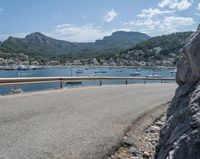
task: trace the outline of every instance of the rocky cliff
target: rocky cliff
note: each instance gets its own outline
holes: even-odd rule
[[[164,126],[161,130],[159,143],[156,150],[155,159],[200,159],[200,25],[196,32],[190,36],[185,47],[184,47],[182,51],[182,55],[178,62],[176,80],[179,86],[176,91],[175,95],[167,111],[167,120]]]

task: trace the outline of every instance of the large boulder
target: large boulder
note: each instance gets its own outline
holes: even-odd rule
[[[156,152],[155,159],[200,159],[200,82],[196,85],[191,84],[187,83],[182,85],[176,90],[176,94],[171,103],[168,109],[167,114],[167,120],[164,126],[161,130],[159,143],[157,146]]]
[[[197,32],[190,36],[185,47],[184,47],[182,51],[182,55],[179,60],[177,70],[176,80],[179,85],[177,89],[174,97],[167,111],[167,120],[165,124],[161,130],[159,143],[156,150],[155,159],[200,159],[200,27],[198,27]]]
[[[185,46],[182,51],[182,54],[178,62],[177,71],[176,80],[179,85],[181,85],[187,82],[196,83],[199,79],[200,81],[200,24],[196,32],[190,36],[187,40],[187,44]]]

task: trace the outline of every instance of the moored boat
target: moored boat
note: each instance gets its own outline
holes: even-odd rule
[[[145,77],[154,78],[161,78],[161,76],[157,74],[151,74],[153,75],[148,75]]]
[[[169,72],[172,74],[176,74],[177,70],[175,69]]]
[[[88,76],[96,76],[96,73],[92,74]]]
[[[108,72],[103,70],[99,73],[106,73]]]
[[[16,69],[20,70],[24,70],[24,71],[29,69],[29,67],[21,64],[17,66],[19,67]]]
[[[76,73],[83,73],[83,70],[77,70]]]
[[[132,76],[139,76],[140,74],[140,72],[136,71],[130,74]]]
[[[83,83],[80,81],[69,81],[71,82],[66,82],[66,85],[81,85]]]

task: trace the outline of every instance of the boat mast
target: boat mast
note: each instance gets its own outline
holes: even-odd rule
[[[73,74],[72,69],[72,63],[71,66],[71,78],[72,76],[72,72]]]

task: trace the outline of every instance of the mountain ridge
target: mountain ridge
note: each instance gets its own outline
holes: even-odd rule
[[[71,42],[63,40],[58,40],[47,36],[39,32],[35,32],[27,35],[26,36],[25,38],[20,38],[10,37],[6,40],[1,43],[1,45],[0,50],[4,52],[24,53],[25,54],[32,56],[47,56],[68,55],[72,55],[73,54],[74,56],[83,55],[83,54],[88,55],[93,53],[110,52],[114,52],[120,49],[126,49],[134,45],[139,42],[144,41],[151,38],[149,36],[143,33],[135,32],[130,32],[118,31],[109,36],[107,36],[100,40],[96,40],[95,42]]]

